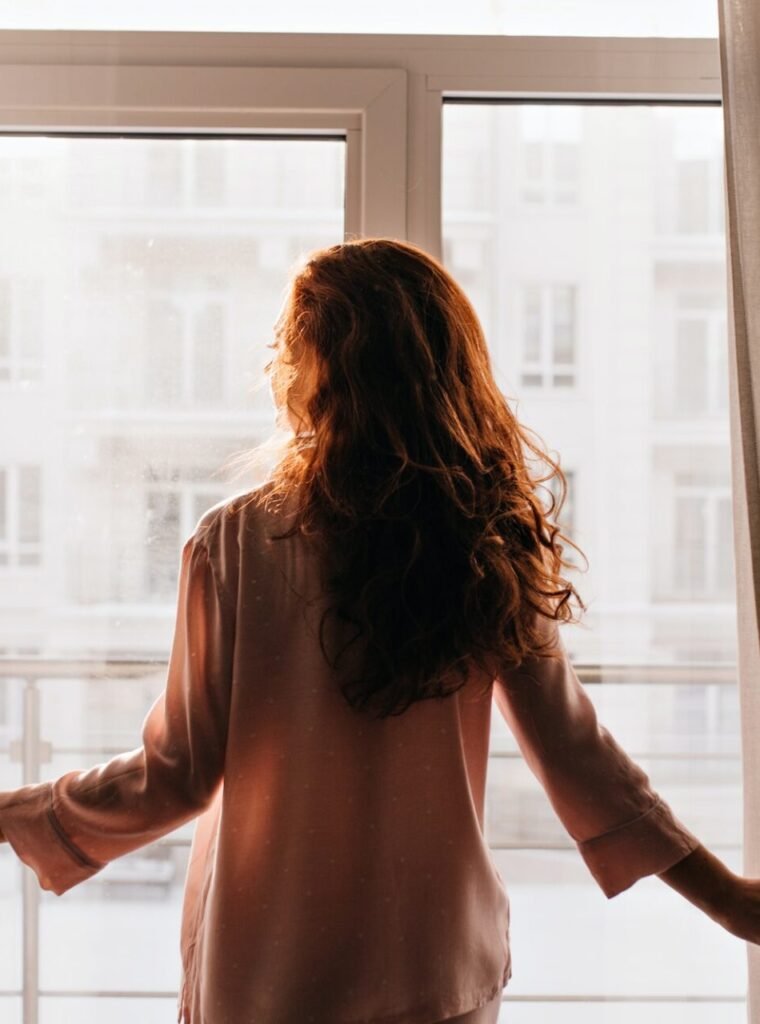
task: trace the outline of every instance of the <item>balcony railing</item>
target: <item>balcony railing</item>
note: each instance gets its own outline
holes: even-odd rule
[[[167,660],[81,660],[34,658],[0,658],[0,679],[19,681],[23,695],[21,736],[0,749],[0,755],[22,764],[22,785],[41,782],[41,767],[51,762],[53,754],[96,755],[100,760],[124,752],[124,747],[55,744],[41,735],[39,681],[89,680],[138,678],[152,672],[166,672]],[[22,997],[22,1024],[38,1024],[40,997],[59,997],[139,999],[177,999],[177,991],[66,989],[41,989],[39,983],[39,946],[40,890],[37,878],[31,869],[23,864],[22,899],[22,989],[0,989],[0,997]],[[736,685],[736,666],[724,663],[712,665],[598,665],[573,662],[574,669],[584,685],[615,684],[625,683],[711,685]],[[531,994],[505,995],[503,1001],[553,1003],[714,1003],[718,1004],[743,1003],[745,996],[718,995],[712,996],[622,994],[602,995],[589,993],[568,995]],[[739,761],[741,754],[732,752],[652,752],[629,749],[628,753],[637,761],[652,758],[671,761]],[[491,850],[558,850],[575,848],[572,842],[514,842],[490,843]],[[167,836],[150,845],[154,847],[189,847],[191,839]],[[519,750],[492,749],[490,759],[521,758]],[[714,842],[709,845],[715,850],[737,850],[738,843]]]

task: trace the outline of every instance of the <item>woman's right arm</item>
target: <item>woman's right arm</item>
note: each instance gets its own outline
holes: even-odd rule
[[[636,764],[598,720],[593,704],[575,672],[554,619],[540,618],[541,637],[551,637],[560,658],[531,656],[519,668],[507,667],[494,679],[494,698],[527,763],[605,895],[610,899],[647,875],[655,874],[722,926],[740,938],[760,944],[760,881],[735,875],[680,821],[652,785],[646,773]]]
[[[662,874],[701,845],[699,839],[676,817],[667,803],[653,788],[645,771],[634,762],[597,718],[594,705],[575,672],[560,635],[556,620],[540,617],[539,634],[550,640],[559,657],[530,656],[518,667],[506,665],[494,678],[494,700],[515,738],[527,764],[540,783],[566,831],[570,834],[593,877],[609,899],[647,875]]]

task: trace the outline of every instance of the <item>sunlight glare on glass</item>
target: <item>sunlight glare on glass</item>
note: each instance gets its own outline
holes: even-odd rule
[[[425,0],[386,0],[381,4],[364,4],[349,0],[324,0],[319,4],[298,0],[285,4],[253,4],[246,0],[223,0],[212,5],[194,0],[165,0],[160,5],[148,0],[113,0],[105,5],[101,0],[69,0],[65,4],[50,0],[0,0],[0,28],[51,29],[210,31],[229,32],[423,34],[659,37],[718,38],[717,4],[712,0],[637,0],[636,4],[625,0],[472,0],[466,4],[456,0],[438,0],[434,5]]]

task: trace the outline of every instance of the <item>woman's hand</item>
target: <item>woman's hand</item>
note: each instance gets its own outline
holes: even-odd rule
[[[760,880],[748,879],[735,874],[714,854],[701,843],[697,848],[664,872],[659,873],[659,877],[728,931],[740,938],[760,944]]]
[[[740,939],[760,945],[760,879],[735,876],[735,880],[724,911],[719,912],[715,919],[725,928]]]

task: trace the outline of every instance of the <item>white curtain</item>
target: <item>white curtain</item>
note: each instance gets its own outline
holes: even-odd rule
[[[744,815],[744,875],[760,878],[760,63],[760,3],[756,0],[718,0],[720,53],[726,160],[726,210],[729,312],[729,368],[733,512],[737,581],[739,685],[742,724]],[[760,947],[748,942],[748,1023],[760,1024]]]

